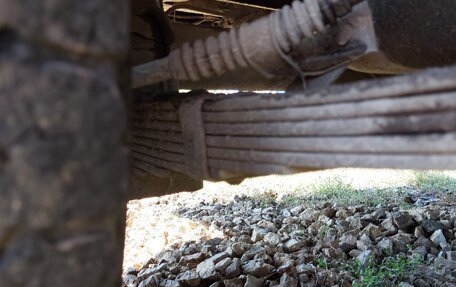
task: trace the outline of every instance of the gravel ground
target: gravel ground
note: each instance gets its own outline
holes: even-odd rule
[[[163,286],[413,286],[456,286],[456,241],[454,193],[442,197],[434,192],[429,192],[410,187],[410,183],[416,175],[411,171],[376,170],[370,169],[337,169],[289,176],[271,176],[245,180],[240,185],[231,186],[225,183],[205,183],[205,187],[200,191],[132,201],[128,205],[124,274],[125,285],[130,287]],[[313,194],[333,178],[338,178],[337,188],[346,193],[355,190],[366,190],[377,196],[380,203],[372,207],[368,204],[348,205]],[[392,194],[399,194],[398,198],[383,198]],[[352,189],[348,191],[342,189],[349,184]],[[455,172],[447,172],[451,177]]]

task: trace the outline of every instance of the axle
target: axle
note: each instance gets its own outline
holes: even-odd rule
[[[280,10],[235,29],[220,34],[217,38],[210,37],[204,41],[199,40],[193,43],[185,43],[182,47],[171,52],[168,57],[137,66],[133,70],[133,89],[171,79],[196,81],[222,75],[229,71],[248,67],[252,68],[266,77],[270,78],[303,71],[299,65],[290,55],[304,40],[313,39],[316,35],[325,33],[328,27],[335,26],[339,19],[347,15],[352,11],[354,6],[365,0],[308,0],[304,1],[294,1],[291,5],[286,5]]]

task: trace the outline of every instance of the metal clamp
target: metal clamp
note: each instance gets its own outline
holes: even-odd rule
[[[179,107],[179,115],[183,138],[184,150],[185,153],[184,157],[184,161],[187,174],[197,179],[209,179],[206,146],[206,141],[204,125],[202,115],[202,106],[204,102],[210,95],[204,95],[199,97],[190,97],[183,100]]]

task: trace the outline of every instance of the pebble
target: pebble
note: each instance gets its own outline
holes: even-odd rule
[[[284,246],[290,252],[294,252],[300,249],[301,245],[300,246],[300,242],[295,239],[291,239],[287,241]]]
[[[274,267],[264,262],[264,260],[259,259],[257,260],[252,260],[242,266],[242,269],[245,274],[250,275],[257,277],[263,277],[269,274],[274,268]]]
[[[440,229],[438,230],[437,230],[431,235],[430,240],[434,243],[442,248],[446,248],[447,246],[447,242],[445,237],[441,229]]]
[[[225,237],[221,236],[184,244],[159,253],[149,265],[138,270],[129,268],[124,274],[123,279],[124,287],[173,287],[178,286],[195,287],[199,286],[222,287],[298,286],[311,287],[323,286],[340,287],[350,286],[353,279],[347,271],[339,272],[337,262],[343,258],[356,260],[365,267],[374,259],[380,263],[383,257],[399,254],[414,254],[442,269],[448,280],[456,280],[450,271],[456,269],[456,233],[455,218],[456,210],[449,208],[435,211],[432,205],[412,209],[407,212],[388,207],[374,207],[356,206],[345,208],[326,203],[317,207],[298,206],[288,209],[284,209],[277,205],[259,208],[254,202],[247,199],[239,199],[228,206],[218,205],[203,205],[204,209],[188,209],[181,214],[187,214],[195,221],[202,220],[214,229],[220,228],[224,231]],[[434,276],[432,280],[417,273],[410,277],[410,281],[404,279],[398,286],[452,286],[438,283],[443,277]],[[317,264],[316,257],[325,257],[327,269]]]
[[[405,230],[411,227],[415,224],[411,216],[407,213],[402,212],[393,217],[393,220],[396,226],[401,230]]]
[[[246,283],[245,283],[244,287],[263,287],[264,281],[266,281],[262,278],[258,278],[250,275],[247,275],[246,279]]]
[[[263,240],[264,240],[265,243],[276,246],[277,245],[281,243],[280,235],[279,234],[270,232],[266,234]]]

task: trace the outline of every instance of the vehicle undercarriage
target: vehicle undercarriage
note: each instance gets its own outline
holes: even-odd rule
[[[22,287],[53,286],[85,286],[110,287],[119,286],[125,224],[125,207],[127,199],[200,189],[203,180],[226,180],[236,183],[249,176],[276,173],[285,173],[341,166],[456,169],[456,17],[456,3],[452,0],[372,0],[238,1],[68,0],[39,1],[19,0],[0,0],[0,286]],[[231,95],[208,94],[208,90],[228,89],[241,91]],[[260,90],[281,91],[277,94],[253,93]]]

